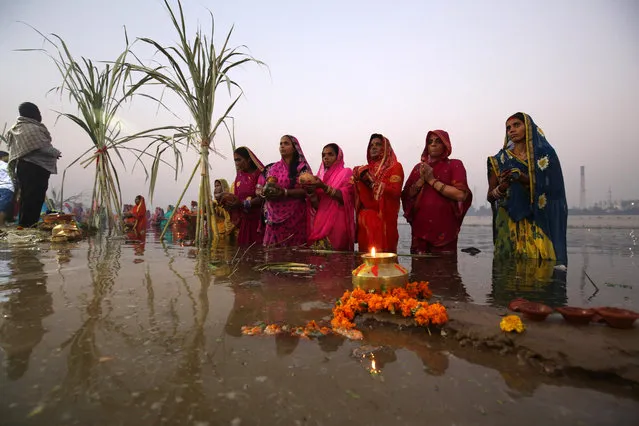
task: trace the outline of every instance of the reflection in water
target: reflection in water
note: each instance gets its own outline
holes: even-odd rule
[[[460,301],[470,301],[470,297],[468,294],[458,270],[457,255],[442,255],[435,257],[412,257],[410,281],[428,281],[431,289],[435,295],[451,300]]]
[[[3,293],[7,293],[7,299],[0,302],[0,345],[5,353],[4,369],[7,377],[11,380],[17,380],[23,376],[28,369],[29,361],[32,351],[42,339],[45,332],[42,322],[44,318],[53,313],[52,298],[46,287],[46,275],[43,270],[43,263],[39,260],[37,251],[26,248],[13,250],[12,258],[8,263],[8,267],[12,274],[12,279],[0,289]],[[2,251],[5,261],[10,252]]]
[[[371,345],[375,348],[361,354],[370,359],[374,357],[376,370],[384,370],[385,365],[393,362],[397,360],[396,351],[399,349],[405,349],[416,354],[422,363],[427,374],[437,376],[443,375],[448,368],[449,364],[448,356],[439,346],[441,346],[441,338],[437,337],[428,338],[428,332],[422,329],[414,330],[404,330],[399,332],[396,326],[385,327],[383,326],[377,326],[373,328],[366,329],[364,338],[366,345]]]
[[[492,292],[487,296],[490,304],[500,306],[507,306],[512,299],[520,297],[532,301],[545,303],[551,306],[565,306],[567,301],[567,293],[566,288],[567,274],[565,270],[555,268],[556,262],[539,259],[519,259],[494,257],[493,263]]]
[[[119,241],[109,240],[91,239],[89,243],[87,262],[91,278],[91,297],[87,302],[82,317],[82,324],[68,339],[61,344],[60,349],[68,349],[67,366],[67,373],[63,380],[60,390],[62,394],[73,398],[83,395],[88,396],[90,391],[95,391],[102,381],[100,374],[105,372],[97,368],[101,356],[97,342],[96,332],[98,327],[108,315],[103,313],[104,300],[111,294],[120,268],[121,246]],[[114,308],[110,307],[109,312]]]

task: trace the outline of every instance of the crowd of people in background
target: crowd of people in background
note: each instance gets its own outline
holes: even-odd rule
[[[456,253],[458,237],[464,217],[473,200],[463,162],[452,157],[452,146],[449,132],[442,130],[431,130],[426,134],[424,150],[405,181],[404,168],[397,158],[388,138],[376,132],[370,136],[366,150],[367,164],[346,168],[343,150],[331,142],[322,148],[320,169],[315,175],[298,139],[291,135],[281,136],[279,143],[280,160],[265,166],[249,147],[239,147],[233,153],[237,173],[232,186],[223,178],[214,181],[214,224],[217,234],[242,246],[258,244],[266,246],[307,246],[319,249],[342,251],[368,251],[373,248],[379,251],[396,252],[398,244],[398,218],[401,209],[411,228],[411,252],[416,254],[433,253]],[[517,113],[507,118],[505,140],[502,148],[487,160],[488,198],[493,210],[493,237],[497,256],[550,259],[566,263],[567,204],[561,166],[557,155],[542,131],[527,114]],[[17,213],[20,226],[29,227],[38,222],[45,199],[50,175],[57,173],[56,163],[61,154],[53,145],[37,105],[26,102],[19,106],[19,117],[8,133],[8,152],[0,150],[0,225]],[[169,206],[166,212],[158,207],[153,215],[147,210],[144,197],[138,194],[133,205],[125,206],[123,216],[125,228],[136,238],[144,240],[148,225],[163,227],[170,221],[172,226],[189,228],[199,208],[194,200],[190,208]],[[81,220],[85,212],[66,204],[67,209]]]

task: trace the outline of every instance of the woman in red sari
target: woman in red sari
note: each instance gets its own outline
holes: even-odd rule
[[[124,219],[128,222],[131,222],[131,235],[137,239],[144,239],[145,237],[147,225],[147,212],[144,197],[138,194],[135,199],[135,205],[130,212],[125,213],[124,215],[128,220]]]
[[[449,159],[452,149],[448,133],[443,130],[434,130],[428,132],[420,163],[413,168],[402,193],[404,215],[411,226],[412,233],[411,252],[415,254],[430,253],[456,253],[458,236],[464,216],[472,204],[472,194],[468,186],[465,168],[461,160]]]
[[[356,204],[358,251],[368,252],[373,247],[379,252],[396,252],[399,238],[397,224],[404,173],[402,165],[398,162],[388,139],[380,134],[373,134],[370,138],[367,150],[367,165],[355,167],[353,171],[353,181],[355,186]]]
[[[256,188],[260,174],[265,169],[261,162],[249,148],[245,147],[239,147],[234,152],[234,160],[237,172],[236,178],[232,187],[232,192],[236,197],[226,197],[224,194],[221,198],[221,202],[226,209],[230,210],[232,221],[239,230],[237,242],[241,246],[247,246],[256,243],[262,244],[263,236],[260,228],[262,199],[256,195]]]

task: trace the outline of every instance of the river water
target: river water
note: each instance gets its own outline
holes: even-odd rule
[[[639,414],[639,398],[635,387],[584,377],[553,378],[537,374],[516,359],[457,345],[423,330],[409,331],[386,327],[364,328],[364,340],[356,343],[332,335],[315,341],[281,336],[242,336],[240,327],[260,321],[301,325],[310,320],[329,320],[334,300],[350,287],[350,272],[360,261],[356,255],[310,253],[303,251],[253,249],[244,254],[231,247],[220,248],[208,258],[189,247],[162,244],[151,234],[144,246],[116,239],[91,240],[70,244],[3,244],[0,253],[0,425],[243,425],[440,424],[444,425],[635,424]],[[437,297],[502,306],[516,295],[557,305],[638,307],[636,221],[618,220],[573,222],[568,232],[569,260],[567,272],[537,264],[495,264],[492,259],[491,230],[483,218],[469,218],[460,235],[459,249],[474,246],[482,251],[474,256],[460,252],[457,258],[399,258],[411,270],[414,279],[428,279]],[[255,271],[253,266],[275,261],[298,261],[318,265],[318,273],[309,277],[290,277]],[[400,253],[407,253],[409,227],[400,224]]]

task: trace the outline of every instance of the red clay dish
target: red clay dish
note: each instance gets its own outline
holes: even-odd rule
[[[516,298],[511,301],[508,306],[509,309],[515,312],[519,312],[519,306],[520,304],[528,302],[528,300],[521,298]]]
[[[567,322],[572,324],[581,325],[585,325],[590,323],[593,317],[597,312],[593,309],[588,309],[576,307],[559,307],[554,309],[560,313]]]
[[[553,309],[546,305],[540,303],[530,302],[525,302],[518,305],[519,312],[523,313],[524,316],[531,320],[536,321],[544,321],[548,315],[550,315],[553,311]]]
[[[610,307],[606,307],[602,308],[597,308],[596,311],[606,322],[610,327],[623,329],[627,329],[632,328],[635,321],[639,318],[639,314],[633,311],[618,308]]]

